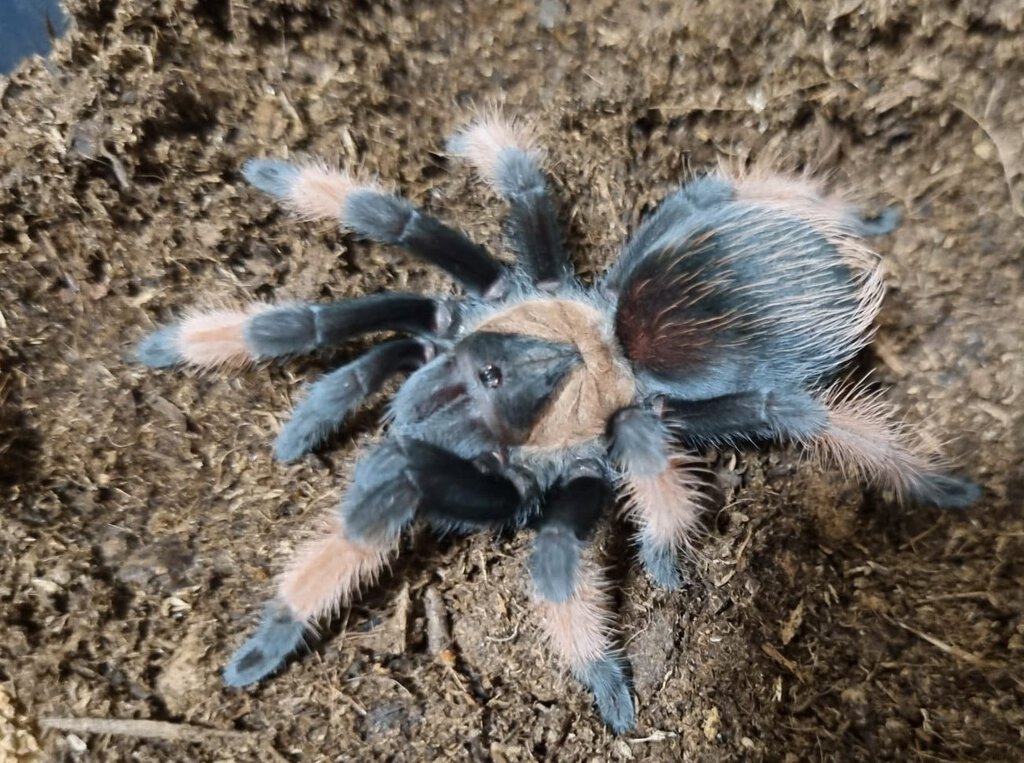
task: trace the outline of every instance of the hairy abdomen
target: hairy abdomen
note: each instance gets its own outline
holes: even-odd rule
[[[883,292],[878,260],[837,223],[828,229],[775,208],[753,206],[734,201],[671,224],[637,257],[621,280],[615,324],[616,334],[628,359],[640,370],[666,382],[702,379],[702,394],[726,394],[744,374],[770,374],[773,381],[808,381],[831,374],[866,343]]]

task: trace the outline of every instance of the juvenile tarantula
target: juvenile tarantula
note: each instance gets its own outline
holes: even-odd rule
[[[803,178],[714,174],[692,181],[667,197],[626,243],[617,262],[590,287],[577,281],[564,248],[538,150],[524,129],[496,118],[476,121],[450,141],[449,151],[468,160],[509,206],[508,231],[517,260],[510,266],[403,199],[324,165],[254,158],[243,169],[244,178],[308,219],[337,218],[344,229],[369,240],[401,247],[446,271],[470,293],[461,299],[387,292],[324,305],[300,303],[194,314],[143,339],[140,360],[153,368],[187,364],[204,367],[298,355],[338,344],[369,331],[393,331],[409,336],[384,342],[313,384],[276,440],[277,459],[294,461],[323,443],[365,399],[395,373],[412,372],[391,401],[389,435],[359,462],[328,535],[307,545],[286,570],[255,634],[237,651],[223,673],[229,686],[249,685],[273,673],[302,642],[307,629],[378,573],[397,550],[403,530],[418,517],[444,530],[528,526],[536,532],[529,564],[533,595],[549,645],[592,692],[603,720],[617,733],[634,726],[634,707],[624,658],[617,652],[605,581],[587,541],[617,491],[636,526],[640,560],[655,584],[673,589],[682,583],[677,557],[693,540],[700,502],[691,453],[706,444],[772,440],[792,440],[904,498],[943,507],[965,507],[979,494],[975,484],[946,474],[891,417],[877,395],[835,387],[837,373],[869,340],[884,291],[879,260],[860,239],[890,232],[900,220],[893,209],[871,220]]]

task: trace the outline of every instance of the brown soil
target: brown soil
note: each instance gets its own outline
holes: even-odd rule
[[[0,83],[0,486],[4,499],[0,543],[0,759],[92,761],[369,760],[1019,760],[1024,746],[1024,485],[1021,404],[1024,381],[1021,215],[1024,202],[1024,15],[1017,0],[904,4],[888,0],[668,2],[361,3],[73,0],[75,27],[49,62],[34,60]],[[655,591],[627,562],[630,546],[606,536],[604,550],[617,564],[624,643],[634,667],[640,719],[636,733],[615,739],[601,726],[586,692],[552,668],[531,624],[522,566],[527,539],[417,537],[391,576],[348,613],[316,651],[254,691],[225,690],[218,671],[248,630],[293,544],[335,501],[359,447],[376,434],[374,408],[323,456],[286,469],[270,460],[271,439],[304,380],[347,355],[233,374],[152,373],[130,362],[133,344],[143,332],[206,298],[339,298],[387,287],[447,291],[449,284],[424,266],[317,226],[296,224],[240,181],[242,159],[300,149],[366,168],[498,250],[500,205],[442,154],[443,137],[493,98],[536,124],[548,148],[573,251],[584,273],[604,267],[644,211],[691,171],[768,156],[824,171],[874,204],[903,207],[905,225],[881,243],[892,277],[872,364],[910,422],[921,422],[986,492],[966,514],[896,505],[785,450],[709,453],[722,495],[690,584],[677,594]],[[153,719],[169,726],[116,728],[109,734],[44,729],[52,718]],[[455,642],[455,660],[436,659],[424,634],[438,594]]]

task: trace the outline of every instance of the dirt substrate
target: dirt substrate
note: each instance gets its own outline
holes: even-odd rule
[[[1017,0],[965,3],[872,1],[592,3],[273,3],[74,0],[75,27],[50,62],[32,61],[0,84],[0,488],[4,495],[0,538],[0,759],[89,761],[758,760],[1018,761],[1024,749],[1024,542],[1021,407],[1024,379],[1021,212],[1024,208],[1024,21]],[[865,358],[909,422],[924,427],[984,489],[984,498],[966,514],[898,506],[787,449],[708,453],[717,488],[701,562],[680,592],[655,591],[631,564],[624,524],[600,541],[612,568],[638,699],[638,728],[620,739],[605,731],[582,688],[553,668],[535,633],[522,567],[529,537],[439,539],[418,532],[392,574],[335,624],[323,645],[256,690],[226,690],[218,672],[254,620],[288,554],[337,500],[358,450],[378,435],[379,402],[321,456],[289,468],[272,462],[269,445],[304,381],[356,352],[232,374],[154,373],[130,362],[134,341],[187,306],[210,299],[337,299],[386,287],[447,292],[451,284],[416,261],[342,237],[328,225],[299,225],[242,183],[238,166],[248,156],[311,152],[376,174],[499,252],[501,205],[442,152],[444,136],[493,99],[538,125],[577,264],[589,276],[611,262],[626,232],[689,172],[767,157],[826,173],[874,207],[897,204],[906,222],[880,244],[891,275],[876,348]],[[438,602],[454,637],[454,656],[431,654],[424,632]],[[87,724],[87,730],[45,730],[48,717],[163,721],[165,726]]]

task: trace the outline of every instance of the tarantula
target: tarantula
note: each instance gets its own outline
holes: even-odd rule
[[[250,685],[278,669],[303,640],[308,628],[376,575],[398,549],[401,534],[418,517],[444,530],[529,527],[535,532],[529,564],[532,592],[549,645],[593,695],[603,720],[617,733],[636,722],[627,666],[616,646],[605,580],[587,540],[618,491],[636,528],[639,557],[654,583],[671,589],[682,584],[678,556],[692,544],[701,501],[692,453],[707,444],[776,440],[794,441],[902,497],[941,507],[965,507],[979,494],[973,482],[947,475],[891,415],[876,393],[835,385],[840,370],[868,343],[884,291],[879,260],[861,241],[894,230],[900,218],[892,208],[871,219],[804,178],[718,172],[693,180],[667,197],[625,244],[618,261],[589,287],[577,281],[562,241],[539,150],[524,127],[495,118],[477,120],[450,140],[449,153],[467,159],[508,205],[507,232],[517,259],[509,265],[400,197],[320,163],[254,159],[243,165],[244,178],[307,219],[339,219],[342,228],[371,241],[399,246],[446,271],[470,293],[460,299],[387,292],[328,304],[298,303],[196,313],[143,339],[137,355],[151,368],[187,364],[203,367],[292,356],[334,346],[367,332],[401,333],[313,383],[276,440],[276,458],[293,462],[323,443],[367,397],[398,373],[411,372],[391,401],[387,437],[360,460],[328,534],[306,545],[284,573],[256,631],[232,657],[223,674],[229,686]]]

